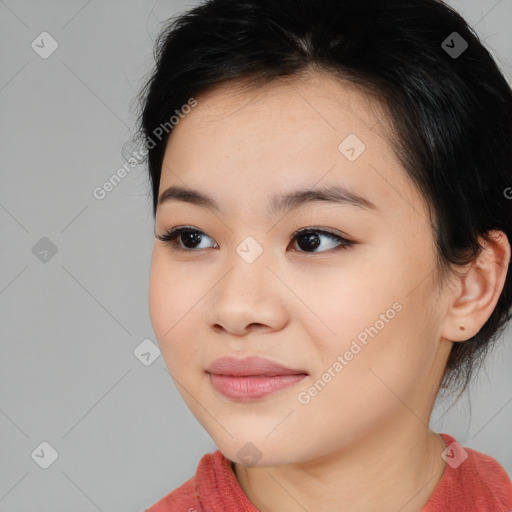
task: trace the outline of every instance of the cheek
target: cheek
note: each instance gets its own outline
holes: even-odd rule
[[[201,290],[197,285],[197,281],[189,276],[175,265],[170,265],[163,256],[155,250],[152,262],[149,283],[149,311],[151,323],[164,358],[170,371],[174,361],[179,361],[176,367],[190,363],[195,352],[194,332],[198,325],[198,317],[201,313],[203,305],[201,301]]]
[[[319,421],[311,411],[317,411],[323,425],[329,425],[327,439],[336,439],[340,432],[356,436],[384,418],[399,414],[407,417],[411,414],[405,404],[410,404],[415,409],[420,406],[420,394],[423,384],[427,385],[432,356],[426,349],[425,340],[418,336],[414,321],[408,316],[411,312],[405,303],[400,311],[384,307],[381,312],[393,311],[387,324],[377,316],[371,316],[366,310],[364,321],[360,316],[357,322],[348,321],[350,325],[344,333],[342,322],[338,323],[341,335],[332,338],[328,348],[324,347],[321,364],[310,387],[302,390],[301,403],[310,402],[304,408],[312,434],[320,428]],[[350,311],[346,312],[350,319]],[[348,329],[355,335],[349,334]]]
[[[159,343],[162,344],[164,340],[164,336],[166,332],[173,324],[173,305],[176,301],[176,290],[171,284],[173,279],[166,270],[161,257],[158,254],[157,249],[154,249],[149,281],[149,311],[151,322]]]
[[[366,384],[376,391],[375,386],[382,386],[375,375],[371,374],[370,369],[382,375],[402,389],[425,371],[435,354],[435,319],[427,313],[427,307],[432,299],[433,291],[427,279],[419,288],[417,282],[425,277],[418,274],[415,265],[419,256],[409,252],[409,258],[389,246],[388,250],[381,251],[380,256],[371,261],[358,260],[357,264],[350,267],[350,272],[333,272],[332,277],[316,290],[311,303],[323,321],[335,333],[327,331],[320,323],[321,330],[309,328],[309,333],[321,353],[321,366],[316,369],[320,375],[332,366],[340,355],[343,359],[343,374],[353,382],[367,379]]]
[[[361,406],[361,414],[384,414],[396,408],[407,415],[407,408],[402,404],[411,404],[411,408],[422,407],[422,392],[431,385],[432,376],[435,369],[436,347],[431,334],[433,327],[430,319],[422,314],[422,309],[416,301],[410,299],[394,302],[395,308],[385,300],[380,309],[375,308],[376,315],[366,317],[366,323],[362,329],[357,326],[356,334],[343,340],[336,351],[329,359],[333,360],[339,353],[346,362],[342,374],[343,378],[338,381],[338,390],[342,393],[349,389],[358,389],[356,395],[346,395],[346,408],[355,410]]]
[[[347,348],[351,341],[358,336],[364,341],[365,332],[377,322],[380,329],[387,329],[388,325],[397,315],[396,309],[393,309],[393,304],[398,301],[399,293],[395,293],[392,283],[382,278],[387,272],[381,265],[360,260],[344,269],[331,269],[328,274],[323,275],[311,273],[309,278],[302,277],[295,282],[301,283],[297,294],[303,298],[310,311],[316,313],[317,319],[308,314],[308,329],[311,337],[321,344],[339,351]],[[381,314],[385,315],[386,324],[382,324]]]

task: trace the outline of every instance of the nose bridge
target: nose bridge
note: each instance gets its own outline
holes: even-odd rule
[[[213,294],[212,300],[206,312],[206,320],[209,325],[223,326],[227,331],[240,334],[252,324],[264,325],[272,329],[281,328],[287,321],[286,308],[279,293],[276,283],[272,283],[276,278],[267,266],[273,267],[270,258],[271,250],[263,247],[254,236],[249,235],[244,238],[226,258],[223,277],[212,290]]]
[[[266,274],[270,273],[267,267],[270,250],[263,247],[263,243],[259,243],[253,235],[248,235],[238,244],[228,258],[228,265],[231,270],[226,277],[226,281],[230,288],[234,288],[238,292],[242,292],[247,293],[247,297],[251,296],[255,297],[261,287],[264,287],[268,279]]]
[[[252,235],[248,235],[236,246],[231,250],[224,263],[225,269],[224,276],[214,289],[213,309],[225,320],[231,316],[254,317],[255,322],[258,315],[266,317],[269,309],[276,311],[280,308],[276,302],[278,290],[274,288],[271,281],[276,279],[267,266],[273,267],[269,257],[271,252],[270,248],[265,249]]]
[[[261,240],[259,241],[252,235],[247,235],[237,246],[235,249],[235,252],[238,257],[246,263],[249,267],[259,260],[261,266],[261,260],[265,260],[268,255],[268,247],[266,252],[264,249],[261,235],[259,238]],[[262,256],[266,253],[264,257]]]

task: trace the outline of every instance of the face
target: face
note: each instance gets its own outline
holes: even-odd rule
[[[448,353],[439,342],[442,304],[432,275],[436,266],[433,236],[424,199],[408,179],[386,137],[390,129],[378,104],[350,85],[324,74],[313,74],[291,83],[274,83],[254,92],[232,89],[226,85],[197,98],[198,103],[175,127],[167,145],[162,168],[159,197],[172,186],[194,190],[211,199],[209,203],[193,201],[190,196],[170,197],[157,207],[155,232],[158,237],[179,226],[188,228],[166,241],[155,239],[150,279],[149,301],[151,321],[166,364],[189,408],[228,459],[264,466],[306,461],[330,455],[378,434],[416,428],[427,422]],[[291,370],[289,375],[258,365],[243,364],[245,357],[264,357]],[[209,374],[212,363],[223,357],[235,358],[235,363],[223,369],[232,376]],[[285,202],[279,200],[298,191],[310,191]]]

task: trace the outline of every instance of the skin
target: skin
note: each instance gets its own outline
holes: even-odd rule
[[[436,265],[433,235],[424,198],[407,177],[388,140],[390,127],[379,103],[351,85],[323,73],[312,72],[292,81],[274,82],[255,92],[225,84],[197,98],[198,104],[173,130],[164,157],[159,195],[171,185],[192,187],[216,199],[223,213],[181,201],[165,202],[156,209],[155,234],[177,226],[191,226],[204,233],[199,249],[187,249],[179,236],[174,247],[155,238],[150,278],[149,301],[151,321],[167,367],[187,405],[226,457],[233,461],[237,480],[252,503],[261,511],[421,511],[447,467],[441,455],[446,446],[442,438],[427,427],[452,343],[465,341],[480,329],[492,312],[503,287],[511,248],[502,232],[461,275],[440,283],[434,278]],[[206,369],[217,357],[259,355],[309,373],[304,381],[259,400],[241,402],[224,397],[212,387]],[[310,203],[271,218],[265,211],[270,195],[328,184],[345,185],[374,203],[377,211],[326,202]],[[403,307],[308,404],[299,403],[297,394],[311,387],[348,348],[357,335],[374,324],[396,302]],[[358,242],[347,249],[334,250],[340,244],[319,233],[320,247],[315,249],[292,238],[295,230],[314,226]],[[349,161],[337,146],[352,132],[367,146],[355,161]],[[250,265],[235,250],[250,235],[264,250]],[[260,458],[251,466],[242,463],[237,452],[249,442],[257,448]]]

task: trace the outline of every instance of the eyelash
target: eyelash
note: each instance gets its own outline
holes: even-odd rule
[[[292,236],[292,241],[302,235],[314,233],[318,233],[326,236],[333,240],[341,241],[340,245],[332,249],[321,251],[305,251],[301,250],[295,251],[306,254],[319,254],[328,253],[333,251],[344,250],[348,249],[358,243],[349,240],[341,236],[334,233],[312,227],[297,230]],[[183,248],[178,246],[176,239],[183,233],[197,233],[210,237],[200,230],[187,226],[181,226],[169,230],[160,235],[154,235],[157,239],[169,245],[173,250],[187,252],[196,252],[203,249]]]

